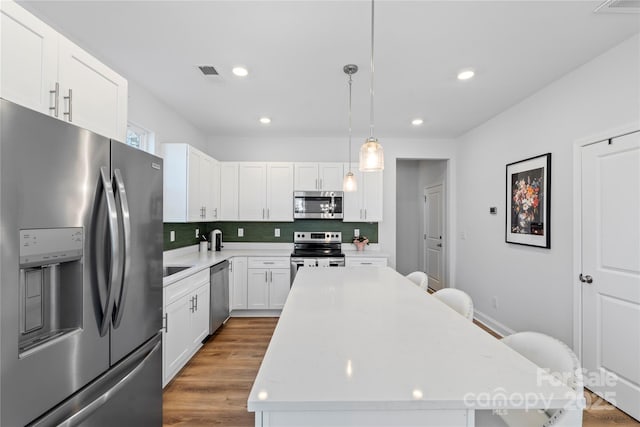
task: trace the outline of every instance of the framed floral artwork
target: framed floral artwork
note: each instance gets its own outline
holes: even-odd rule
[[[550,229],[551,161],[551,153],[538,156],[508,164],[506,168],[506,227],[505,242],[547,248],[551,248]]]

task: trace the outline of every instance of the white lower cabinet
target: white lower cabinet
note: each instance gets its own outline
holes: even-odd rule
[[[370,266],[383,267],[387,266],[387,257],[355,257],[345,256],[345,263],[346,267],[366,267]]]
[[[202,341],[209,334],[209,319],[210,289],[209,268],[188,277],[168,286],[164,290],[164,306],[165,326],[163,332],[163,388],[169,382],[188,361],[202,345]]]
[[[290,275],[289,258],[281,257],[260,258],[248,257],[247,280],[247,309],[281,309],[283,308],[290,289]]]
[[[233,257],[230,261],[229,279],[230,293],[229,291],[230,299],[230,306],[231,310],[242,309],[247,309],[247,257]]]

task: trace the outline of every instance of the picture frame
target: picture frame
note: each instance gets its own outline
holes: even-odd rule
[[[551,245],[551,215],[551,152],[512,163],[506,165],[506,195],[505,242],[515,244],[539,247],[550,249]]]

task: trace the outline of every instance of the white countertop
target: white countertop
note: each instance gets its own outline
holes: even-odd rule
[[[524,402],[518,403],[517,397],[534,393],[541,398],[528,407],[563,407],[566,403],[575,401],[575,393],[565,385],[544,381],[537,385],[537,366],[476,326],[390,268],[365,267],[328,269],[300,268],[248,399],[248,411],[365,410],[385,409],[393,410],[468,409],[475,406],[481,409],[487,398],[500,393],[517,398],[501,402],[506,409],[523,408]]]
[[[175,266],[188,265],[193,267],[167,277],[163,278],[163,287],[174,283],[197,272],[234,257],[244,256],[249,257],[290,257],[291,249],[223,249],[217,252],[216,251],[198,252],[198,246],[196,245],[178,250],[165,252],[163,262],[164,266]]]
[[[244,256],[245,257],[290,257],[292,249],[289,245],[277,245],[251,249],[240,249],[231,244],[226,244],[232,248],[219,251],[198,252],[198,245],[191,246],[175,250],[164,252],[163,266],[177,266],[188,265],[193,267],[167,277],[163,278],[163,287],[175,283],[175,282],[216,264],[234,257]],[[388,254],[374,250],[370,251],[359,251],[348,249],[343,249],[344,256],[355,257],[388,257]],[[349,244],[342,244],[346,246]]]

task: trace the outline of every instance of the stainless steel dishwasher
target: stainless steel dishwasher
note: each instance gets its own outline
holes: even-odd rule
[[[209,334],[213,334],[229,317],[229,262],[226,260],[211,267],[210,272],[210,323]]]

